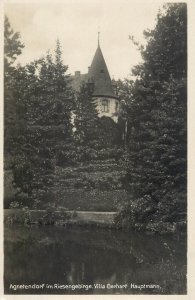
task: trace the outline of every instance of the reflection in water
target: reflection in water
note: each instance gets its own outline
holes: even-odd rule
[[[173,236],[154,236],[143,234],[118,232],[109,230],[79,229],[70,229],[51,227],[32,227],[27,228],[23,227],[5,227],[5,247],[4,247],[5,259],[4,277],[6,294],[124,294],[186,294],[186,237],[181,235]],[[18,288],[14,291],[14,285],[34,285],[45,284],[43,288]],[[56,288],[57,285],[61,285],[61,288]],[[112,283],[116,287],[111,287]],[[81,285],[76,288],[75,285]]]

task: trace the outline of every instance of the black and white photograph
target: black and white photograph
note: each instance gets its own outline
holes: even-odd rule
[[[188,136],[187,132],[188,74],[188,2],[105,0],[22,1],[4,1],[3,8],[4,61],[3,90],[4,105],[3,152],[3,277],[4,299],[8,295],[84,295],[187,295],[187,233],[188,229],[187,206],[187,164]]]

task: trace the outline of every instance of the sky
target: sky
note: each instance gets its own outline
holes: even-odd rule
[[[48,50],[53,51],[55,47],[57,38],[59,38],[62,48],[64,64],[68,65],[68,73],[73,74],[76,70],[86,73],[91,63],[97,47],[98,31],[100,32],[100,44],[111,78],[125,78],[130,77],[132,67],[141,62],[141,57],[139,52],[129,39],[129,35],[133,35],[137,41],[144,43],[143,30],[154,28],[158,11],[164,3],[158,0],[153,1],[109,0],[67,0],[50,2],[41,0],[33,2],[23,1],[21,2],[6,1],[4,8],[5,13],[8,17],[13,29],[20,32],[22,42],[25,44],[22,55],[19,56],[17,61],[23,65],[46,54]]]

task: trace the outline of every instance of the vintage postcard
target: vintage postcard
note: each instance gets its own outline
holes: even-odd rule
[[[173,1],[65,0],[61,1],[4,1],[2,6],[3,72],[2,82],[3,94],[3,214],[3,254],[2,299],[11,299],[19,296],[34,297],[85,296],[159,296],[185,298],[193,292],[193,284],[187,267],[189,250],[187,240],[189,215],[188,190],[188,184],[192,184],[192,179],[188,180],[187,167],[193,149],[189,143],[188,112],[191,96],[189,69],[194,65],[187,62],[193,57],[188,43],[191,35],[188,24],[192,18],[193,1]]]

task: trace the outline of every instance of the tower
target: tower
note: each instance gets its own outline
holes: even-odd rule
[[[98,45],[93,59],[91,65],[88,69],[88,74],[82,74],[78,71],[75,72],[75,76],[73,78],[72,86],[77,90],[82,83],[93,83],[93,87],[94,87],[92,96],[95,103],[99,118],[104,116],[112,118],[116,123],[118,122],[119,102],[118,98],[114,91],[114,87],[111,80],[107,66],[100,47],[99,38],[99,32],[98,34]]]
[[[112,118],[116,123],[118,120],[118,112],[119,104],[118,99],[115,93],[114,94],[114,89],[112,83],[107,66],[102,53],[99,43],[99,38],[98,41],[98,46],[88,72],[88,81],[94,83],[94,88],[93,95],[92,95],[97,107],[99,117],[100,117],[104,116]]]

